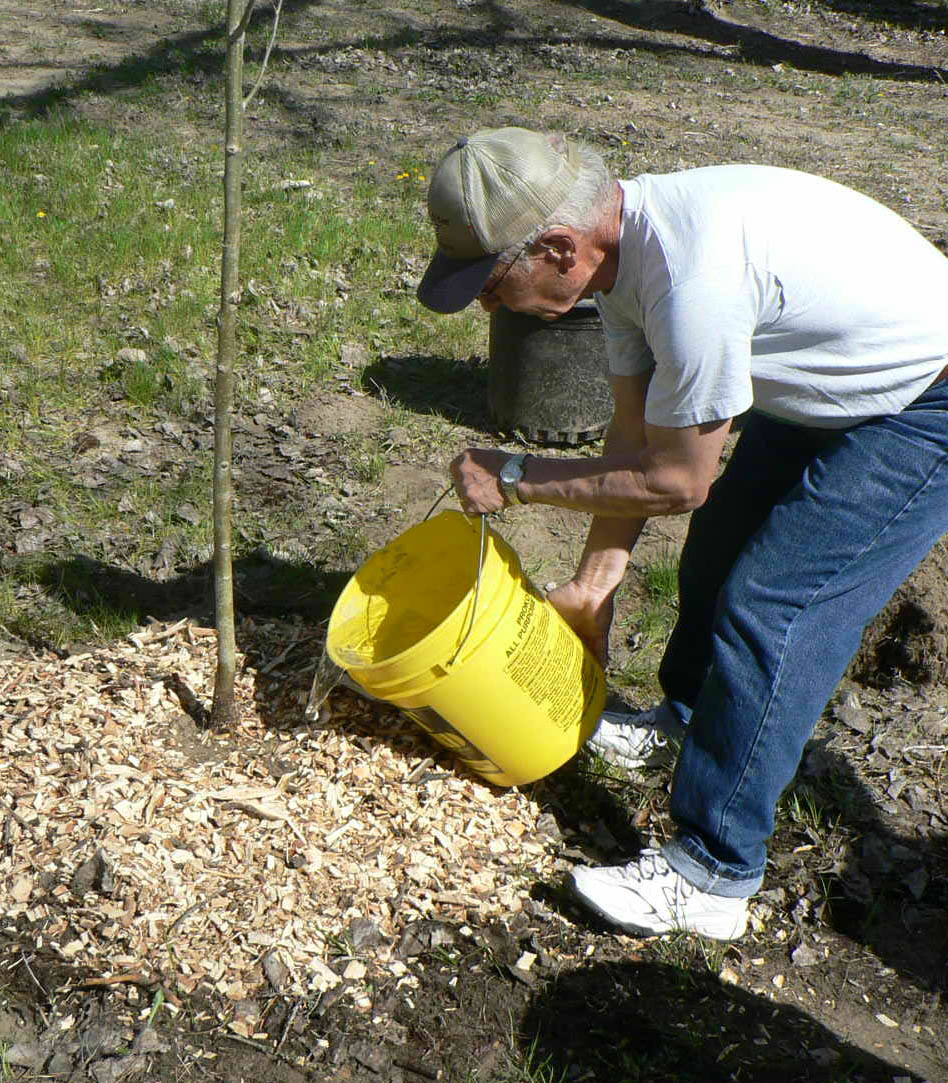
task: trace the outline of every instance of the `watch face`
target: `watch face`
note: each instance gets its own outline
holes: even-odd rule
[[[515,456],[503,464],[499,475],[502,482],[512,483],[519,480],[522,475],[523,462],[521,456]]]

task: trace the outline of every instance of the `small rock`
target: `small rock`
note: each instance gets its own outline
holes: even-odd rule
[[[820,957],[814,948],[808,944],[802,943],[791,954],[791,959],[794,965],[801,967],[807,967],[815,965],[820,961]]]
[[[724,967],[719,974],[720,981],[726,984],[733,985],[740,985],[740,975],[735,971],[728,967]]]
[[[261,961],[265,977],[277,994],[282,993],[284,984],[289,975],[289,971],[276,952],[272,950],[265,953]]]
[[[512,965],[507,965],[506,970],[514,979],[529,987],[534,986],[537,980],[537,976],[529,970],[522,969],[518,966]]]
[[[562,833],[555,817],[550,813],[543,813],[538,818],[536,822],[536,828],[537,834],[545,836],[555,842],[562,841]]]
[[[906,779],[902,776],[896,775],[886,790],[886,794],[893,800],[897,800],[906,786]]]
[[[69,1054],[59,1051],[54,1053],[48,1062],[44,1074],[48,1076],[68,1076],[73,1073],[74,1067],[72,1058]],[[99,1081],[97,1077],[97,1083],[111,1083],[111,1080],[107,1080]]]
[[[359,951],[376,946],[381,942],[382,936],[378,926],[374,921],[366,918],[356,918],[348,925],[348,939],[355,951]]]
[[[34,1026],[17,1010],[8,1010],[0,1004],[0,1044],[16,1044],[18,1039],[25,1043],[32,1042],[36,1035]]]
[[[148,359],[146,352],[138,348],[124,347],[118,351],[116,356],[118,361],[126,364],[141,363],[146,363]]]
[[[193,505],[189,503],[184,503],[179,505],[175,512],[176,517],[192,525],[198,525],[203,521],[204,517],[200,511]]]
[[[83,1048],[88,1056],[94,1058],[100,1058],[117,1054],[126,1051],[128,1042],[127,1032],[122,1028],[108,1021],[103,1021],[91,1024],[83,1035]]]
[[[144,1055],[135,1054],[129,1056],[104,1059],[92,1065],[89,1072],[96,1083],[117,1083],[144,1072],[148,1062]]]
[[[90,891],[95,891],[100,894],[108,895],[115,889],[114,877],[104,854],[100,848],[92,857],[77,868],[73,874],[70,883],[71,890],[76,897],[80,898]]]
[[[872,723],[868,712],[860,707],[850,705],[844,702],[834,708],[834,715],[850,729],[860,734],[865,734],[871,729]]]
[[[810,918],[812,911],[812,904],[810,900],[804,897],[798,900],[791,910],[791,917],[798,925],[803,923]]]
[[[137,1054],[143,1054],[167,1052],[171,1048],[170,1044],[160,1037],[152,1027],[144,1027],[136,1036],[133,1043],[133,1051]]]
[[[383,1049],[374,1044],[364,1041],[352,1042],[349,1048],[349,1054],[358,1064],[379,1075],[386,1073],[390,1065],[390,1059]]]
[[[74,454],[78,455],[97,448],[101,446],[101,440],[94,432],[84,432],[77,435],[73,443],[72,449]]]
[[[415,956],[455,942],[455,933],[450,927],[441,922],[430,920],[420,920],[411,923],[405,927],[397,946],[396,953],[403,958]]]
[[[344,343],[340,350],[340,363],[347,366],[363,366],[369,363],[369,351],[364,345],[357,343]]]
[[[10,1046],[5,1052],[4,1056],[7,1063],[14,1067],[21,1067],[37,1071],[43,1066],[44,1054],[42,1047],[36,1042],[21,1042]]]
[[[260,1021],[262,1014],[260,1004],[253,998],[245,997],[238,1000],[234,1003],[234,1018],[240,1020],[256,1023]]]

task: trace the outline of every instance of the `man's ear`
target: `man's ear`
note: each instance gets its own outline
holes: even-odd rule
[[[566,275],[577,263],[577,241],[574,232],[564,227],[555,227],[542,235],[536,242],[537,246],[545,250],[546,259],[557,264],[558,273]]]

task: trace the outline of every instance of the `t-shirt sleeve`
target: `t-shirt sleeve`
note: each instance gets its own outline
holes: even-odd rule
[[[754,401],[751,377],[751,343],[757,320],[757,307],[754,290],[744,278],[712,269],[672,287],[645,312],[644,337],[654,359],[655,368],[649,386],[646,404],[646,421],[655,425],[676,428],[728,419],[746,411]]]
[[[618,375],[634,375],[647,370],[654,364],[652,353],[644,332],[641,328],[632,324],[620,324],[605,313],[601,312],[607,362],[610,373]]]

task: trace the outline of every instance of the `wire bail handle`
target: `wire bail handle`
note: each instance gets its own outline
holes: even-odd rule
[[[447,664],[449,668],[455,664],[473,629],[476,618],[486,545],[487,527],[487,513],[481,513],[478,517],[480,521],[480,539],[474,595],[471,608],[471,614],[467,629],[454,654]],[[450,484],[438,497],[426,514],[423,521],[427,521],[444,498],[453,490],[454,486]]]

